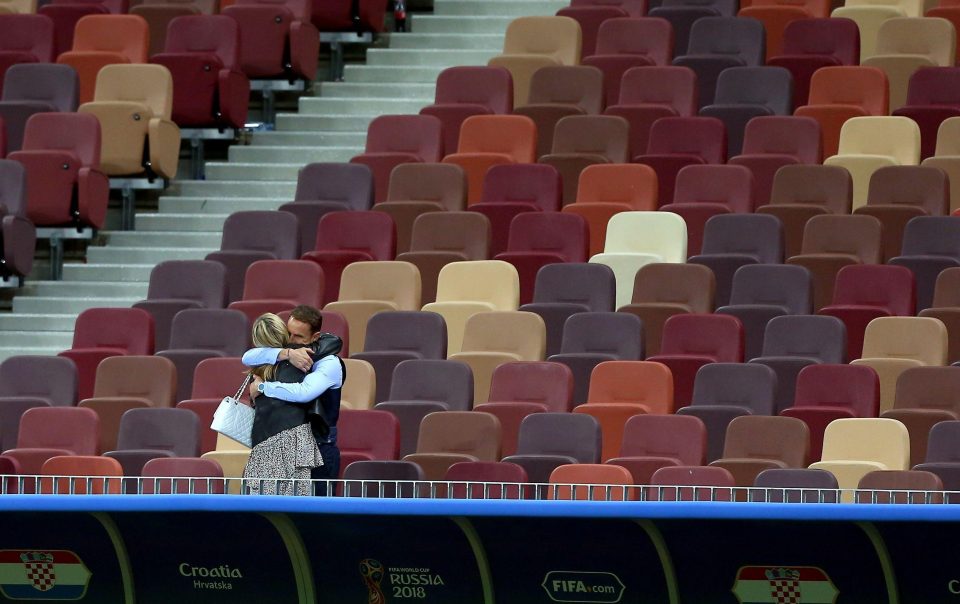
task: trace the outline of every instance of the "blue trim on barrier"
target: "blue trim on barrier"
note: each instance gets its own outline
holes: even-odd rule
[[[454,500],[338,498],[218,495],[55,495],[6,495],[0,498],[0,512],[219,512],[226,511],[249,512],[431,516],[550,517],[745,520],[949,522],[960,521],[960,505],[932,504],[806,504],[699,502],[633,502]]]

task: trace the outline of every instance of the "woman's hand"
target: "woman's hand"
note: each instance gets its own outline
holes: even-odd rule
[[[255,399],[260,393],[258,389],[259,384],[263,383],[263,380],[259,376],[255,376],[252,380],[249,385],[249,393],[251,400]]]

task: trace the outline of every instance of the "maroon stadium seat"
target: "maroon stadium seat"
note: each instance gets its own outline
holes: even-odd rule
[[[560,173],[552,166],[541,164],[502,164],[491,167],[484,176],[482,197],[479,203],[471,204],[469,209],[483,214],[491,221],[491,237],[490,254],[493,256],[506,250],[508,242],[510,224],[516,215],[523,212],[538,211],[557,211],[561,208],[562,184]]]
[[[230,303],[229,308],[239,310],[245,314],[252,325],[256,318],[267,312],[274,313],[284,310],[290,310],[301,304],[317,307],[321,306],[324,289],[324,273],[316,263],[297,260],[260,260],[250,265],[246,273],[242,300]]]
[[[763,116],[751,119],[747,124],[744,132],[743,147],[740,154],[729,159],[728,163],[748,167],[754,176],[754,200],[756,206],[769,205],[776,173],[782,166],[797,164],[818,164],[821,160],[821,137],[819,124],[814,119],[796,116]]]
[[[97,455],[99,438],[99,420],[95,412],[89,409],[70,407],[31,408],[23,414],[16,448],[4,452],[4,456],[10,457],[18,461],[22,474],[39,474],[43,463],[51,457],[62,455]]]
[[[710,218],[719,214],[738,213],[752,213],[754,204],[754,183],[751,171],[743,166],[693,164],[681,168],[676,176],[672,202],[660,206],[661,210],[676,213],[684,219],[687,229],[687,256],[698,255],[701,251],[705,226]]]
[[[373,173],[375,186],[375,201],[379,203],[386,200],[388,191],[390,174],[397,165],[410,162],[439,162],[443,156],[443,123],[437,118],[430,115],[385,115],[375,118],[368,127],[364,153],[350,159],[351,163],[357,163],[369,166]]]
[[[15,161],[7,160],[0,160],[0,241],[3,245],[0,249],[0,285],[9,280],[14,283],[18,283],[29,274],[32,269],[35,249],[36,233],[35,227],[27,217],[27,207],[26,174],[23,166]]]
[[[650,130],[649,140],[646,152],[634,156],[633,161],[651,166],[657,172],[660,206],[673,201],[676,174],[685,166],[695,164],[721,164],[725,162],[727,146],[725,127],[722,121],[709,117],[664,117],[654,122]]]
[[[841,18],[818,18],[792,21],[784,28],[782,54],[768,57],[767,64],[787,68],[793,76],[794,108],[807,104],[811,77],[816,70],[822,67],[846,65],[851,66],[860,64],[859,41],[859,29],[855,21]]]
[[[637,17],[607,19],[600,25],[595,53],[583,59],[581,64],[595,67],[603,71],[605,91],[606,105],[616,105],[620,97],[622,76],[628,70],[634,67],[656,65],[665,66],[670,64],[673,54],[673,29],[666,20],[653,18],[642,18]]]
[[[627,468],[631,473],[635,484],[650,484],[653,473],[662,467],[673,466],[696,466],[705,464],[707,445],[707,431],[702,421],[696,416],[643,414],[633,416],[626,421],[619,456],[609,459],[606,463]]]
[[[179,401],[176,407],[190,410],[198,416],[200,424],[200,454],[216,449],[217,433],[210,428],[214,412],[224,396],[233,396],[242,382],[246,369],[238,357],[213,357],[202,360],[195,368],[191,395],[189,399]]]
[[[8,153],[21,149],[27,120],[35,113],[48,112],[75,112],[78,105],[78,80],[75,70],[65,65],[38,63],[25,63],[12,66],[4,77],[3,92],[0,98],[0,116],[6,131],[6,149]]]
[[[311,81],[316,77],[319,52],[319,33],[311,21],[312,0],[239,0],[236,4],[227,7],[220,12],[238,21],[240,33],[240,68],[251,79],[301,79]]]
[[[12,14],[1,14],[0,19],[0,92],[2,92],[4,74],[10,66],[20,63],[52,63],[60,51],[54,47],[54,24],[51,19],[42,15]]]
[[[142,492],[146,494],[187,494],[191,493],[202,494],[222,494],[224,490],[223,477],[223,471],[219,464],[213,460],[196,458],[156,458],[147,462],[142,469],[142,477],[155,480],[144,480]],[[182,480],[162,480],[158,478],[182,478]],[[191,478],[196,480],[187,480]],[[208,481],[203,479],[212,479]]]

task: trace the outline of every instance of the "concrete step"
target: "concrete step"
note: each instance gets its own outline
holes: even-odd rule
[[[415,114],[424,106],[433,102],[433,94],[419,98],[387,99],[353,98],[326,98],[302,97],[299,102],[299,115],[326,115],[337,116],[383,114]]]
[[[434,14],[439,15],[477,16],[482,15],[524,16],[551,15],[570,4],[565,0],[442,0],[435,3]]]
[[[229,157],[231,161],[266,164],[283,164],[299,162],[301,166],[309,163],[320,162],[348,162],[351,157],[363,153],[363,146],[353,147],[326,147],[304,146],[291,146],[287,147],[271,146],[257,147],[252,146],[248,147],[234,147],[230,149]]]
[[[272,181],[266,182],[232,181],[223,179],[219,180],[193,181],[181,181],[166,192],[171,196],[175,195],[187,198],[196,198],[201,202],[206,198],[212,197],[265,198],[271,197],[284,198],[292,198],[296,189],[296,179],[292,182],[282,182]],[[161,203],[167,196],[160,197]]]
[[[462,16],[448,16],[433,14],[435,15],[414,15],[412,22],[412,33],[417,34],[495,34],[504,35],[508,25],[515,17],[511,16],[475,16],[465,20]]]
[[[48,348],[57,348],[57,352],[68,349],[72,346],[73,336],[73,331],[60,331],[38,332],[30,330],[31,331],[12,331],[0,332],[0,338],[2,338],[4,348],[16,348],[29,349],[37,347]]]
[[[361,97],[371,99],[377,98],[382,99],[396,99],[409,98],[420,99],[433,97],[435,90],[435,85],[429,82],[421,83],[365,83],[343,82],[322,82],[319,96],[326,98],[352,98]]]
[[[367,53],[367,65],[372,66],[410,66],[415,65],[436,66],[442,68],[464,65],[486,65],[490,58],[500,54],[500,50],[470,50],[428,49],[410,50],[400,49],[370,49]]]
[[[390,49],[459,49],[490,50],[499,52],[503,47],[505,29],[497,33],[472,34],[456,33],[419,33],[397,34],[390,37]]]
[[[138,247],[176,247],[188,248],[219,247],[221,236],[220,232],[178,232],[174,231],[154,232],[129,231],[130,232],[110,231],[105,233],[107,237],[108,247],[119,247],[123,248]]]
[[[2,333],[12,331],[59,332],[72,332],[75,324],[76,314],[45,314],[1,313],[0,318],[0,338],[4,338]]]
[[[178,217],[185,216],[198,222],[198,227],[189,230],[218,230],[219,227],[209,228],[198,228],[214,225],[225,220],[228,215],[238,211],[257,210],[274,210],[283,203],[293,200],[294,194],[287,197],[277,198],[251,198],[213,197],[200,200],[192,198],[163,197],[160,201],[161,214],[157,214],[156,221],[168,215]]]
[[[205,232],[222,230],[224,222],[230,213],[207,214],[189,213],[164,213],[162,214],[137,214],[137,232],[158,232],[175,230],[184,231],[194,231]],[[230,199],[231,204],[237,204],[236,200]],[[260,204],[254,209],[261,209],[259,206],[264,204]],[[275,209],[266,207],[263,209]]]
[[[180,248],[172,247],[158,248],[120,247],[112,246],[108,247],[92,248],[88,251],[88,263],[121,264],[155,264],[167,260],[187,260],[202,259],[211,252],[219,249],[219,245],[210,247],[198,248]]]
[[[55,348],[47,347],[0,347],[0,362],[14,356],[27,355],[54,356],[65,348],[59,347]]]
[[[366,139],[365,126],[363,131],[353,132],[269,132],[254,135],[252,146],[318,146],[363,147]]]
[[[289,181],[296,182],[299,170],[307,161],[283,164],[245,163],[235,162],[226,163],[220,162],[208,163],[206,169],[207,176],[214,179],[237,181],[241,180],[258,181]]]
[[[136,264],[68,264],[64,266],[63,276],[65,281],[74,283],[92,281],[105,281],[148,282],[152,270],[157,262]]]
[[[345,65],[344,76],[345,81],[353,83],[435,83],[436,77],[443,68],[442,66],[429,66],[417,65],[399,68],[395,66],[389,67],[378,67],[366,65]]]
[[[147,297],[148,281],[136,282],[102,281],[98,282],[92,281],[79,282],[69,281],[40,281],[31,283],[30,293],[35,296],[52,298],[57,297],[65,298],[76,297],[114,297],[125,298],[136,297],[141,300]]]
[[[108,307],[129,307],[141,299],[141,297],[129,298],[103,297],[79,297],[69,298],[47,297],[16,297],[13,302],[13,313],[48,314],[78,314],[84,310],[91,308]]]
[[[284,132],[342,131],[356,133],[360,132],[365,133],[369,124],[378,115],[374,114],[359,116],[343,116],[345,117],[311,115],[307,116],[296,114],[279,114],[277,118],[277,131]]]

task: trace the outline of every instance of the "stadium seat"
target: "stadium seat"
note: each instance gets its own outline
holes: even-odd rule
[[[607,464],[565,464],[558,467],[552,471],[548,481],[552,484],[547,493],[548,499],[563,500],[620,501],[639,500],[639,491],[628,486],[633,484],[633,477],[627,469],[619,466]]]
[[[342,478],[346,481],[344,485],[344,497],[412,498],[420,492],[418,482],[426,479],[423,469],[417,463],[405,461],[355,461],[343,470]]]
[[[319,33],[311,21],[312,2],[308,0],[239,0],[234,4],[222,9],[221,13],[237,21],[240,32],[240,67],[250,79],[280,79],[292,81],[299,79],[311,81],[316,77],[319,52]]]
[[[780,469],[767,469],[758,474],[753,485],[757,490],[751,492],[751,501],[795,503],[836,503],[838,499],[837,491],[838,487],[836,476],[826,470],[806,469]]]
[[[943,503],[943,495],[930,493],[930,491],[943,491],[943,485],[941,479],[934,473],[925,471],[903,470],[875,470],[863,476],[859,481],[856,502],[861,503],[874,503],[887,504],[891,503],[906,504]],[[908,491],[920,491],[914,493]]]
[[[960,116],[960,71],[956,67],[929,67],[918,69],[909,76],[904,105],[890,113],[894,115],[908,117],[918,123],[921,133],[921,160],[925,160],[935,154],[938,128],[945,119]]]
[[[291,310],[298,305],[302,304],[319,307],[322,300],[324,285],[323,272],[315,263],[295,260],[259,260],[250,265],[247,270],[244,282],[244,291],[242,299],[231,303],[228,307],[243,312],[251,324],[261,315],[268,312],[275,313],[285,310]]]
[[[18,463],[23,474],[34,475],[39,474],[43,463],[49,458],[60,455],[94,455],[98,454],[99,434],[99,420],[95,412],[89,409],[72,407],[31,408],[22,415],[16,448],[5,451],[2,455],[12,458]]]
[[[147,462],[142,469],[142,494],[187,494],[191,493],[202,494],[223,494],[224,487],[223,472],[221,466],[213,460],[197,458],[155,458]],[[181,480],[173,480],[169,478],[178,478]]]
[[[596,419],[586,414],[562,413],[535,413],[528,416],[521,421],[516,454],[504,457],[501,461],[513,463],[524,467],[531,483],[547,483],[553,470],[560,465],[575,463],[599,463],[601,451],[601,429]],[[540,486],[537,493],[544,494],[545,490]],[[564,434],[564,438],[558,439],[557,434]]]
[[[341,452],[341,476],[352,461],[371,460],[397,460],[400,453],[400,423],[394,415],[385,411],[373,410],[359,410],[341,409],[337,424],[338,438],[338,446]]]
[[[78,105],[78,79],[75,71],[70,66],[42,63],[22,63],[11,66],[3,77],[2,96],[0,100],[0,117],[6,130],[6,153],[21,150],[26,122],[32,114],[44,112],[75,112]]]
[[[0,363],[0,451],[16,447],[21,417],[26,410],[37,407],[64,406],[72,406],[76,401],[77,380],[76,369],[72,361],[59,357],[23,356],[13,356]]]
[[[589,57],[595,54],[599,36],[599,31],[603,23],[609,19],[629,17],[627,11],[615,5],[604,5],[595,4],[584,6],[568,6],[557,11],[557,15],[574,19],[580,26],[582,38],[581,60]]]
[[[861,478],[869,472],[876,470],[904,470],[908,468],[909,460],[909,436],[906,427],[896,420],[881,418],[850,418],[836,420],[827,426],[824,436],[822,461],[811,464],[809,468],[826,470],[834,474],[841,489],[853,489],[857,487]],[[843,494],[841,501],[852,502],[852,494]]]
[[[944,421],[936,424],[930,430],[924,463],[913,465],[914,470],[927,471],[937,474],[941,479],[945,491],[956,491],[958,487],[958,478],[960,478],[960,468],[957,444],[958,429],[960,429],[960,421]],[[949,503],[954,503],[958,500],[955,494],[951,494],[946,496]]]
[[[919,316],[939,319],[946,326],[948,333],[948,355],[947,362],[954,363],[960,360],[960,326],[960,314],[957,310],[960,306],[960,301],[957,296],[960,291],[960,269],[954,268],[948,268],[941,272],[937,279],[931,307],[920,311]]]
[[[960,155],[960,148],[954,143],[957,139],[956,135],[960,126],[960,119],[954,118],[947,118],[940,125],[937,132],[936,145],[934,156],[929,157],[922,162],[923,166],[939,168],[947,173],[951,181],[951,194],[950,211],[955,214],[960,208],[960,187],[953,183],[960,183],[960,164],[957,160]]]
[[[560,174],[552,166],[540,164],[499,164],[491,167],[484,176],[482,193],[479,203],[471,203],[470,210],[484,215],[489,219],[491,227],[490,256],[506,251],[509,235],[509,227],[513,217],[520,213],[534,211],[557,211],[561,208],[562,186]]]
[[[910,219],[905,228],[901,250],[888,260],[889,264],[904,266],[910,269],[915,277],[917,293],[916,310],[920,313],[933,305],[937,280],[942,271],[960,266],[960,249],[956,248],[960,240],[960,221],[954,216],[921,216]]]
[[[646,150],[633,158],[633,162],[649,165],[656,171],[658,179],[659,204],[664,205],[673,201],[676,176],[680,169],[690,164],[725,164],[727,147],[725,126],[721,120],[709,117],[665,117],[655,121],[650,130],[648,145]]]
[[[809,445],[809,437],[807,425],[795,418],[772,416],[773,417],[747,415],[733,419],[728,426],[722,457],[710,463],[710,466],[725,468],[733,475],[737,486],[742,487],[753,487],[757,475],[764,470],[778,468],[803,468],[807,465]]]
[[[374,199],[377,204],[386,200],[392,170],[401,163],[420,162],[432,163],[440,161],[444,154],[443,143],[442,122],[436,117],[429,115],[382,115],[372,120],[368,126],[366,143],[364,153],[353,157],[349,162],[368,166],[372,172],[374,181]]]
[[[320,32],[382,32],[384,28],[384,21],[386,5],[376,0],[361,0],[355,3],[342,0],[335,1],[316,1],[312,3],[311,21]]]
[[[0,93],[2,89],[6,71],[10,66],[21,63],[52,63],[57,55],[54,43],[54,24],[51,19],[42,15],[26,14],[0,14],[0,64]]]
[[[648,12],[648,16],[663,19],[669,22],[674,33],[675,47],[674,58],[681,55],[685,54],[690,46],[691,34],[694,23],[701,18],[723,16],[734,17],[738,3],[727,0],[712,0],[704,3],[681,0],[674,2],[664,2],[660,0],[657,6],[652,6]]]
[[[960,374],[955,367],[914,367],[904,371],[897,380],[893,408],[883,413],[882,417],[898,420],[906,426],[910,434],[911,456],[911,466],[922,463],[925,459],[931,429],[940,421],[953,421],[960,418],[960,401],[957,387],[960,383]]]
[[[36,230],[33,224],[27,217],[28,207],[26,172],[24,166],[15,161],[0,159],[0,217],[0,287],[19,285],[32,270],[36,243]]]
[[[170,21],[182,16],[194,16],[200,14],[200,9],[191,2],[175,2],[170,4],[149,4],[143,3],[130,8],[129,14],[139,16],[147,22],[149,31],[148,57],[152,57],[163,52]]]
[[[122,494],[123,469],[117,461],[109,458],[92,455],[58,455],[45,461],[40,469],[40,475],[63,476],[70,478],[43,478],[39,480],[39,494],[49,494],[87,495],[92,494]]]
[[[652,501],[733,501],[732,487],[736,487],[736,481],[733,475],[725,468],[705,466],[701,467],[691,466],[667,466],[657,470],[652,476],[649,484],[656,485],[647,489],[646,499]]]
[[[783,54],[785,32],[789,25],[795,21],[813,18],[824,18],[829,16],[830,0],[809,0],[805,2],[796,4],[784,0],[761,4],[757,3],[742,7],[737,13],[738,17],[756,19],[762,23],[766,34],[765,43],[766,56],[771,57]]]
[[[579,177],[582,170],[591,165],[607,163],[626,163],[630,160],[629,138],[629,123],[624,119],[617,116],[599,115],[573,115],[562,118],[556,125],[550,154],[539,157],[539,162],[554,166],[562,176],[563,184],[563,204],[573,203],[577,198]]]
[[[132,409],[121,417],[118,430],[115,450],[103,453],[105,457],[113,458],[121,464],[125,476],[140,476],[144,465],[152,459],[166,457],[195,457],[200,454],[200,424],[197,415],[185,409],[160,409],[145,408]],[[136,485],[132,480],[126,492],[136,492]],[[105,425],[101,418],[101,426]]]
[[[582,64],[595,67],[604,73],[604,94],[607,105],[616,105],[620,96],[621,83],[623,74],[632,67],[651,66],[669,66],[673,57],[674,43],[672,27],[666,19],[646,18],[642,14],[636,16],[606,19],[600,25],[597,37],[596,49],[594,53],[583,58]]]
[[[201,454],[216,449],[217,433],[210,428],[214,413],[223,398],[234,395],[242,382],[247,369],[237,357],[213,357],[200,361],[194,371],[194,378],[190,398],[176,402],[177,408],[190,410],[198,416],[200,428],[200,438],[199,445]]]
[[[611,458],[606,463],[621,466],[629,470],[633,478],[633,483],[638,485],[649,484],[653,473],[661,467],[681,465],[703,465],[705,460],[706,442],[706,430],[703,424],[698,418],[690,416],[641,414],[629,418],[624,425],[622,442],[618,457]]]
[[[76,22],[75,32],[71,49],[59,55],[56,62],[68,65],[77,70],[79,78],[79,103],[86,103],[94,100],[99,70],[106,65],[121,63],[129,64],[146,63],[148,58],[149,32],[147,22],[141,17],[133,15],[109,14],[107,15],[87,15]],[[160,77],[151,74],[146,80]]]
[[[375,402],[376,388],[375,368],[368,362],[360,359],[342,358],[346,372],[352,378],[344,383],[341,392],[341,407],[358,410],[367,410],[372,408]]]
[[[403,456],[403,461],[411,461],[423,468],[425,479],[436,481],[442,480],[450,466],[454,463],[465,461],[497,461],[500,456],[500,427],[497,418],[488,414],[470,411],[449,411],[429,414],[423,418],[419,435],[416,453]]]
[[[397,254],[410,251],[413,228],[417,218],[424,213],[448,211],[457,212],[465,210],[467,190],[466,175],[460,167],[452,164],[426,163],[408,163],[399,165],[391,171],[389,187],[386,201],[375,205],[373,210],[387,213],[393,218],[397,231]]]
[[[455,499],[501,499],[514,500],[531,498],[532,490],[529,486],[520,486],[529,481],[526,472],[520,465],[510,463],[479,461],[477,462],[457,462],[449,467],[443,479],[448,482],[463,483],[450,485],[449,496]]]

